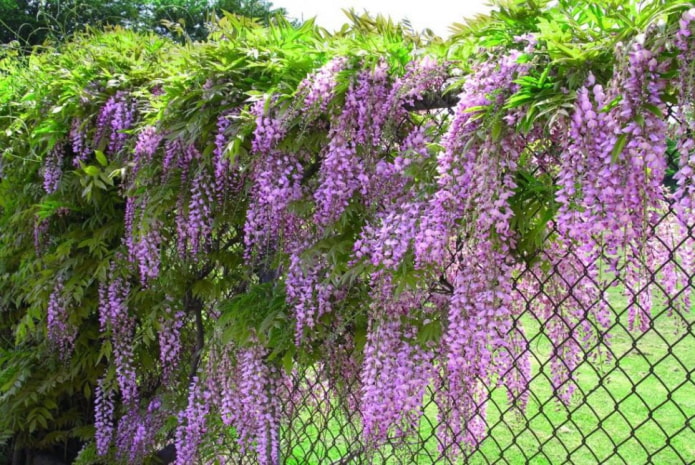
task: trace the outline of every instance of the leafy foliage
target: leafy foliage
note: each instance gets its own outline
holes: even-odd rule
[[[588,201],[591,184],[583,178],[559,185],[556,180],[574,165],[562,161],[566,153],[582,153],[579,138],[569,132],[581,112],[597,115],[591,102],[579,105],[595,83],[613,90],[628,79],[632,54],[619,47],[643,47],[664,70],[644,74],[663,84],[653,101],[626,102],[615,96],[598,111],[617,128],[595,152],[612,154],[596,162],[606,169],[633,169],[625,152],[646,160],[635,125],[666,131],[664,105],[668,98],[692,104],[679,92],[673,69],[692,73],[692,63],[675,56],[672,38],[681,30],[685,3],[655,1],[639,7],[629,2],[527,2],[503,4],[489,16],[463,26],[448,42],[381,19],[351,14],[352,25],[331,36],[310,21],[296,26],[280,17],[266,28],[246,18],[223,12],[205,42],[178,44],[168,38],[121,29],[75,34],[72,41],[22,57],[10,48],[0,63],[0,434],[12,435],[13,447],[50,448],[73,440],[72,458],[85,441],[80,461],[145,462],[175,436],[179,461],[198,456],[215,461],[218,450],[206,427],[233,437],[240,448],[255,449],[260,463],[277,463],[277,404],[285,374],[298,365],[315,367],[349,407],[366,401],[365,429],[375,443],[392,428],[416,423],[418,401],[429,383],[440,383],[445,392],[447,430],[441,433],[447,451],[478,441],[485,432],[475,383],[503,381],[515,363],[508,287],[520,261],[544,269],[579,241],[576,225],[567,219],[566,236],[548,236],[548,223],[591,212],[598,225],[612,212]],[[552,336],[569,361],[556,362],[556,388],[562,401],[571,396],[571,364],[581,347],[566,348],[562,327]],[[341,381],[350,375],[363,382],[362,400],[341,391]],[[584,247],[602,246],[615,236],[597,230]],[[622,249],[639,250],[646,237],[623,237]],[[413,381],[393,400],[382,386]],[[689,186],[685,161],[674,175],[682,191]],[[657,192],[645,199],[644,212],[669,199]],[[169,14],[153,1],[146,20],[163,19]],[[266,3],[241,2],[228,5],[267,13]],[[660,184],[655,167],[640,170],[645,183]],[[510,395],[523,404],[524,385],[509,383]],[[591,328],[608,327],[599,309],[584,318],[598,320]],[[455,93],[460,97],[453,115],[441,109]],[[688,155],[688,147],[670,142],[670,151]],[[595,275],[574,277],[578,289]],[[203,15],[202,1],[190,12]],[[652,116],[633,116],[636,107]]]
[[[60,41],[88,27],[119,26],[141,31],[153,31],[165,35],[183,36],[191,40],[203,40],[209,32],[208,26],[215,15],[220,15],[225,11],[257,19],[266,24],[274,17],[286,14],[282,8],[273,8],[272,3],[264,0],[219,0],[212,2],[205,0],[103,0],[9,1],[0,2],[0,44],[16,40],[29,45],[41,45],[47,38]]]

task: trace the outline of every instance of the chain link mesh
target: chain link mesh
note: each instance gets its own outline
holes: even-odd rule
[[[577,280],[567,279],[558,269],[564,262],[581,263],[571,249],[547,272],[540,274],[536,262],[553,260],[543,248],[520,265],[515,276],[514,300],[517,304],[512,332],[522,339],[532,367],[526,393],[529,402],[523,411],[510,401],[504,386],[487,386],[487,437],[476,447],[459,446],[456,463],[477,464],[564,463],[587,464],[689,464],[695,462],[695,323],[692,308],[684,308],[685,293],[692,291],[695,270],[683,265],[678,258],[695,239],[692,227],[680,238],[670,230],[676,215],[669,204],[653,227],[650,246],[662,254],[664,260],[641,263],[646,271],[645,280],[635,281],[621,264],[609,279],[596,280],[585,270],[577,270]],[[320,365],[296,369],[281,395],[283,400],[280,455],[284,464],[344,465],[349,464],[444,464],[455,463],[435,432],[440,426],[434,386],[429,388],[423,403],[423,414],[413,436],[392,435],[384,444],[367,444],[361,435],[360,392],[359,379],[344,379],[345,398],[337,399]],[[586,329],[558,317],[569,300],[588,316],[594,307],[605,307],[610,312],[610,328],[599,330],[597,323],[585,317]],[[564,363],[571,374],[566,381],[576,387],[566,402],[559,401],[553,386],[552,363]],[[417,121],[444,134],[453,110],[445,109],[417,110]],[[561,353],[552,361],[558,343],[581,346],[580,359],[573,363],[564,361]],[[552,163],[538,163],[533,177],[554,181],[558,173],[551,170]],[[537,144],[529,147],[538,159],[553,159],[552,148]],[[564,325],[565,340],[550,342],[549,327],[554,324]],[[662,277],[665,267],[672,267],[682,280],[680,289]],[[677,168],[677,154],[669,153],[670,170],[663,188],[673,189],[671,176]],[[644,328],[634,327],[628,311],[630,307],[648,321]],[[593,287],[593,299],[586,299],[587,286]],[[546,235],[557,234],[551,221]],[[247,457],[231,463],[252,463]],[[586,331],[599,335],[593,339],[586,337]],[[537,310],[550,305],[550,313]],[[520,364],[524,353],[514,355]],[[608,256],[596,260],[608,263]]]

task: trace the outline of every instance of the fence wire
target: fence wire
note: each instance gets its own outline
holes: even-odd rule
[[[695,237],[692,226],[683,234],[673,235],[674,211],[668,204],[653,227],[651,245],[664,259],[645,263],[641,281],[621,264],[609,279],[595,280],[586,269],[575,269],[576,280],[567,280],[560,269],[582,263],[571,249],[559,258],[542,249],[519,266],[514,281],[515,318],[512,331],[523,338],[531,368],[527,391],[528,403],[524,410],[509,401],[504,385],[486,386],[487,437],[474,448],[461,444],[457,459],[452,459],[436,435],[439,424],[435,387],[430,387],[423,401],[423,413],[415,435],[401,437],[396,434],[379,444],[368,444],[362,436],[359,379],[344,379],[344,398],[338,399],[320,365],[299,369],[285,388],[282,418],[280,456],[285,464],[486,464],[695,464],[695,345],[693,308],[684,308],[687,292],[693,292],[695,270],[677,258],[691,247]],[[583,330],[561,319],[563,308],[569,302],[587,315],[598,307],[608,310],[610,326],[601,331],[588,317],[590,328]],[[566,326],[559,346],[573,345],[582,348],[575,362],[566,362],[551,334],[557,324]],[[569,393],[564,402],[558,399],[553,364],[567,363]],[[452,111],[447,110],[419,111],[423,124],[435,125],[443,133]],[[553,181],[558,173],[551,170],[552,163],[538,163],[533,176]],[[671,176],[678,166],[677,154],[670,153],[665,189],[673,188]],[[544,147],[538,158],[552,158],[551,147]],[[538,262],[552,263],[551,271],[540,272]],[[663,278],[668,267],[671,276],[678,276],[679,284]],[[596,339],[586,339],[586,330],[595,330]],[[552,237],[558,232],[550,222],[547,234]],[[610,256],[596,257],[601,264],[610,262]],[[254,463],[246,457],[232,463]]]

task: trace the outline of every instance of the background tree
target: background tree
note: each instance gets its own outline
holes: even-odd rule
[[[202,40],[209,34],[207,25],[214,16],[219,16],[225,11],[257,19],[266,24],[273,16],[286,14],[283,8],[274,8],[271,2],[264,0],[66,0],[1,0],[0,5],[0,41],[5,43],[14,40],[19,40],[22,44],[35,45],[43,42],[48,38],[59,41],[86,27],[118,26],[141,31],[152,30],[164,35],[172,35],[172,29],[193,40]]]

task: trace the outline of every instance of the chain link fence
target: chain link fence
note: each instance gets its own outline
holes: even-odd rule
[[[516,365],[529,364],[525,408],[518,407],[503,385],[485,385],[487,435],[476,447],[460,444],[455,452],[437,438],[440,426],[435,383],[425,394],[420,422],[412,428],[417,434],[393,435],[384,442],[372,444],[363,438],[359,400],[361,386],[358,377],[346,380],[337,391],[319,365],[298,369],[284,387],[280,455],[282,463],[334,465],[361,464],[577,464],[695,464],[695,318],[690,299],[695,277],[693,254],[695,239],[693,228],[680,228],[671,205],[666,205],[653,225],[645,260],[621,261],[605,254],[589,264],[570,248],[559,251],[543,246],[517,266],[514,281],[515,318],[511,334],[522,339],[523,353],[515,355]],[[443,133],[452,114],[451,109],[425,110],[415,108],[423,124],[434,125]],[[548,163],[534,163],[533,177],[552,186],[557,176]],[[672,189],[672,175],[678,167],[677,152],[669,153],[670,168],[663,188]],[[528,144],[538,161],[552,156],[552,147]],[[253,459],[232,453],[231,463],[254,463]],[[546,235],[556,237],[558,232],[551,220],[547,225]],[[594,316],[604,314],[603,325]]]

